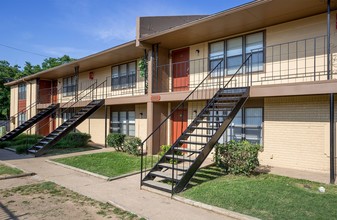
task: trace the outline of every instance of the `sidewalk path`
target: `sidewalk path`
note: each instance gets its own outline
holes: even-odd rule
[[[21,169],[27,172],[35,172],[39,178],[47,181],[51,181],[81,194],[102,202],[112,202],[129,211],[151,220],[161,219],[170,220],[176,219],[189,220],[187,219],[200,220],[208,219],[217,220],[232,219],[232,218],[208,211],[203,209],[188,205],[161,195],[156,194],[145,190],[140,190],[139,186],[140,176],[135,175],[109,182],[102,179],[69,169],[46,162],[49,157],[32,158],[16,155],[15,153],[0,149],[0,159]],[[101,152],[100,150],[96,150],[95,153]]]

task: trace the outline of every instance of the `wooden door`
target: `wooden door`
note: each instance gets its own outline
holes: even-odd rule
[[[177,140],[186,129],[187,127],[187,118],[188,120],[187,113],[187,109],[180,109],[182,110],[177,110],[173,113],[172,118],[172,133],[171,138],[172,144]]]
[[[182,91],[189,90],[189,48],[185,48],[173,51],[172,52],[172,61],[173,81],[173,91]]]
[[[47,80],[40,80],[39,85],[39,98],[40,104],[47,104],[51,102],[51,81]]]
[[[52,83],[52,101],[53,103],[57,103],[57,98],[58,94],[57,93],[57,89],[58,81],[56,80],[55,79]]]
[[[38,131],[37,133],[41,135],[46,136],[50,133],[50,116],[47,117],[38,122]]]

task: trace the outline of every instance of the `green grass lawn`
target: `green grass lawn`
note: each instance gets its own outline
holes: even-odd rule
[[[210,167],[197,172],[193,181],[199,184],[186,190],[179,195],[187,198],[241,213],[264,219],[337,219],[337,186],[324,184],[268,174],[262,174],[250,177],[240,176],[224,175],[218,168]],[[324,185],[326,192],[321,194],[317,188]]]
[[[0,176],[5,175],[15,175],[23,173],[24,172],[20,170],[15,168],[10,167],[0,164]]]
[[[141,156],[130,155],[126,153],[120,152],[106,152],[104,153],[100,153],[71,157],[56,159],[54,161],[71,166],[88,171],[109,177],[114,177],[133,172],[140,171]]]

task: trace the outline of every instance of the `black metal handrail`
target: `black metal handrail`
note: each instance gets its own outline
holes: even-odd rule
[[[106,80],[101,83],[98,86],[97,84],[97,80],[88,87],[86,89],[79,93],[71,99],[69,100],[61,106],[58,108],[63,109],[58,115],[59,117],[63,115],[62,114],[66,112],[85,97],[87,97],[91,93],[93,98],[96,94],[96,98],[97,98],[97,88],[99,88],[101,86],[106,84]],[[50,123],[55,119],[50,119],[49,121],[45,123],[36,130],[36,133],[46,126],[51,124]],[[51,114],[55,113],[57,110],[56,108]],[[102,99],[104,98],[105,94],[102,94]],[[30,131],[33,127],[37,126],[37,124],[30,128]],[[87,91],[88,89],[90,91],[88,92]],[[94,93],[95,91],[96,93],[95,95]],[[84,94],[85,95],[81,96],[84,93]],[[79,99],[79,95],[81,97]],[[70,105],[68,104],[71,103]],[[67,108],[64,108],[65,107]]]
[[[30,106],[27,106],[22,110],[19,111],[15,114],[11,116],[10,115],[10,120],[0,124],[0,127],[5,126],[6,126],[12,121],[11,118],[17,118],[19,114],[27,112],[33,108],[34,107],[38,105],[42,99],[41,96],[38,96],[37,100],[29,105]],[[45,88],[47,89],[42,89],[38,91],[44,90],[42,91],[46,90],[48,91],[50,90],[51,92],[48,94],[44,94],[44,96],[47,95],[52,95],[52,90],[54,88]],[[61,90],[61,88],[59,88],[57,92]],[[52,101],[51,99],[51,103],[53,103]],[[28,118],[27,120],[29,120]]]
[[[220,76],[214,77],[213,79],[217,79],[217,83],[218,89],[228,87],[229,85],[236,76],[241,73],[242,77],[247,77],[244,82],[242,78],[242,86],[246,87],[250,86],[250,78],[251,62],[248,62],[252,59],[252,54],[249,54],[244,61],[239,67],[235,73],[229,77],[224,75],[221,76],[224,72],[222,67],[223,59],[221,59],[217,65],[213,69],[209,71],[205,78],[190,92],[185,99],[178,104],[168,115],[151,133],[141,144],[141,152],[142,150],[141,159],[141,186],[143,179],[143,173],[146,169],[146,167],[144,171],[144,144],[162,127],[164,123],[168,121],[178,109],[184,106],[187,101],[205,81],[209,79],[212,80],[210,77],[216,70],[220,70]],[[172,160],[175,161],[175,156],[173,148],[180,140],[176,140],[174,144],[171,145],[170,149],[172,153]],[[172,168],[172,179],[174,178],[175,166],[173,161]],[[172,193],[174,185],[172,180]],[[248,71],[240,71],[243,69],[247,69]],[[248,75],[246,76],[243,75],[245,73]],[[158,165],[159,161],[155,164]],[[207,106],[211,104],[209,102]],[[226,82],[225,80],[226,77]]]

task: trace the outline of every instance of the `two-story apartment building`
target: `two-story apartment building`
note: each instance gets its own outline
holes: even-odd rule
[[[11,88],[11,112],[13,129],[54,103],[52,112],[46,113],[40,121],[28,128],[28,132],[46,135],[50,140],[62,133],[62,129],[75,128],[82,132],[90,133],[94,142],[105,144],[106,137],[109,132],[118,132],[144,139],[143,152],[149,154],[157,154],[162,144],[172,145],[170,151],[149,171],[144,173],[142,184],[169,191],[166,186],[155,181],[157,177],[171,179],[177,192],[185,185],[203,160],[207,157],[215,142],[225,143],[230,140],[246,140],[263,145],[263,150],[260,154],[260,163],[265,165],[326,173],[333,183],[335,175],[335,114],[334,94],[337,90],[336,65],[337,28],[336,23],[336,1],[330,4],[331,12],[327,11],[327,2],[319,0],[259,0],[208,16],[141,17],[137,21],[136,39],[132,41],[55,68],[8,83]],[[140,69],[138,64],[147,60],[147,68]],[[173,157],[182,163],[167,163]],[[104,100],[93,104],[91,100]],[[183,152],[174,157],[176,151]]]

